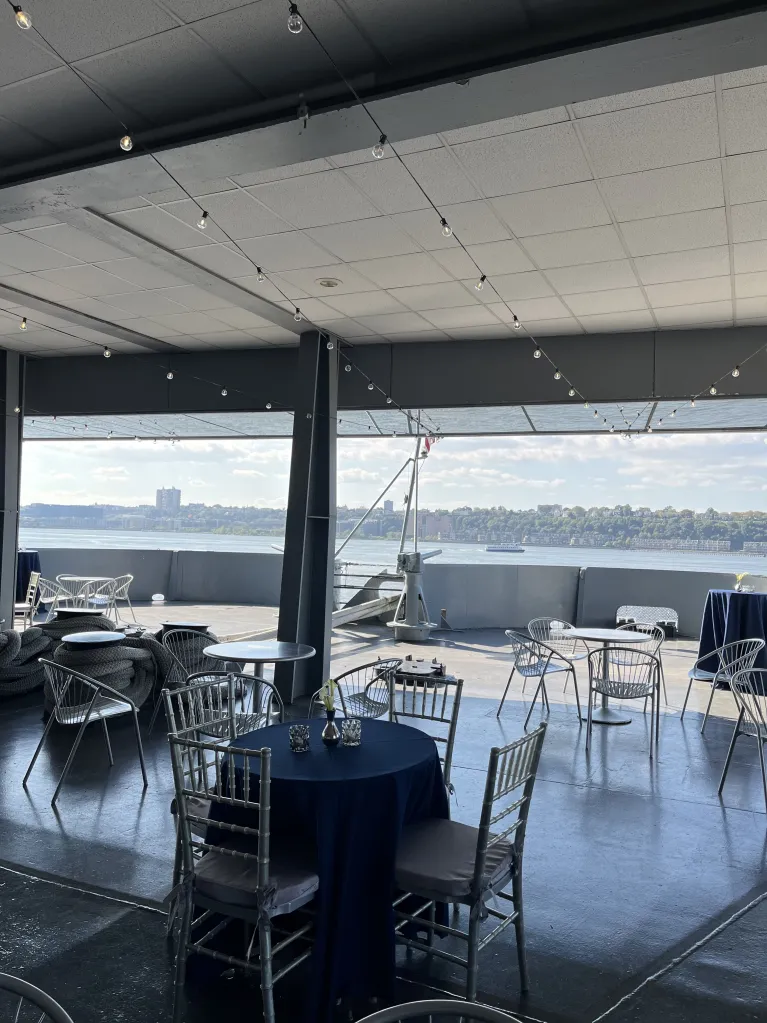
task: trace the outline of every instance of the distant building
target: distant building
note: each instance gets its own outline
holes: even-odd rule
[[[385,500],[383,504],[383,509],[384,513],[390,514],[394,512],[394,502],[391,500]]]
[[[179,513],[181,500],[181,491],[176,488],[172,487],[170,488],[161,488],[156,491],[156,506],[157,510],[169,513],[175,515]]]

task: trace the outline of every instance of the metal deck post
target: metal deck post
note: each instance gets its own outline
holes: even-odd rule
[[[23,410],[24,372],[25,361],[23,356],[11,351],[0,351],[0,392],[3,402],[0,418],[1,423],[0,450],[3,460],[0,478],[2,509],[2,527],[0,531],[0,619],[4,619],[0,629],[11,629],[13,625],[13,608],[15,600],[19,513],[21,453],[23,415],[14,411],[17,407]]]

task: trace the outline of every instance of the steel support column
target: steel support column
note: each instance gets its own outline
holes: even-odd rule
[[[295,664],[278,665],[274,679],[285,702],[316,691],[329,676],[332,602],[334,577],[334,554],[336,527],[336,426],[338,371],[337,344],[329,350],[327,336],[310,330],[300,336],[298,371],[295,386],[295,410],[278,629],[278,640],[307,643],[317,650],[314,658]]]
[[[3,401],[1,421],[0,452],[2,459],[2,471],[0,475],[2,522],[0,533],[0,619],[4,620],[0,628],[11,629],[13,624],[13,607],[15,599],[20,493],[21,448],[23,416],[16,409],[23,409],[24,375],[24,357],[15,352],[0,350],[0,395]]]

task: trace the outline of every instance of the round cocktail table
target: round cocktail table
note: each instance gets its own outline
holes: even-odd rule
[[[562,634],[569,638],[576,638],[601,644],[604,652],[610,645],[621,646],[629,646],[649,642],[648,634],[631,631],[630,629],[582,628],[575,628],[564,629]],[[631,723],[631,718],[622,713],[610,708],[608,697],[602,694],[602,706],[592,712],[592,722],[607,725],[624,725]]]

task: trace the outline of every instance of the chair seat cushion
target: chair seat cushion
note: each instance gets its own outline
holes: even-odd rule
[[[400,889],[427,897],[440,898],[447,902],[469,897],[473,877],[478,835],[478,829],[455,821],[431,818],[406,827],[403,832],[398,846],[395,870],[396,885]],[[509,842],[502,840],[488,846],[483,879],[483,888],[491,887],[513,872],[514,849]]]
[[[700,681],[709,681],[713,680],[715,673],[713,672],[704,671],[698,668],[691,668],[688,673],[688,678]]]
[[[254,909],[259,905],[257,886],[258,866],[256,858],[247,860],[221,852],[207,852],[195,867],[195,888],[200,894],[223,904]],[[319,879],[312,866],[306,863],[304,855],[272,839],[269,866],[269,883],[270,895],[263,908],[271,915],[289,912],[308,901],[319,887]],[[255,853],[255,844],[246,847],[248,852]]]

